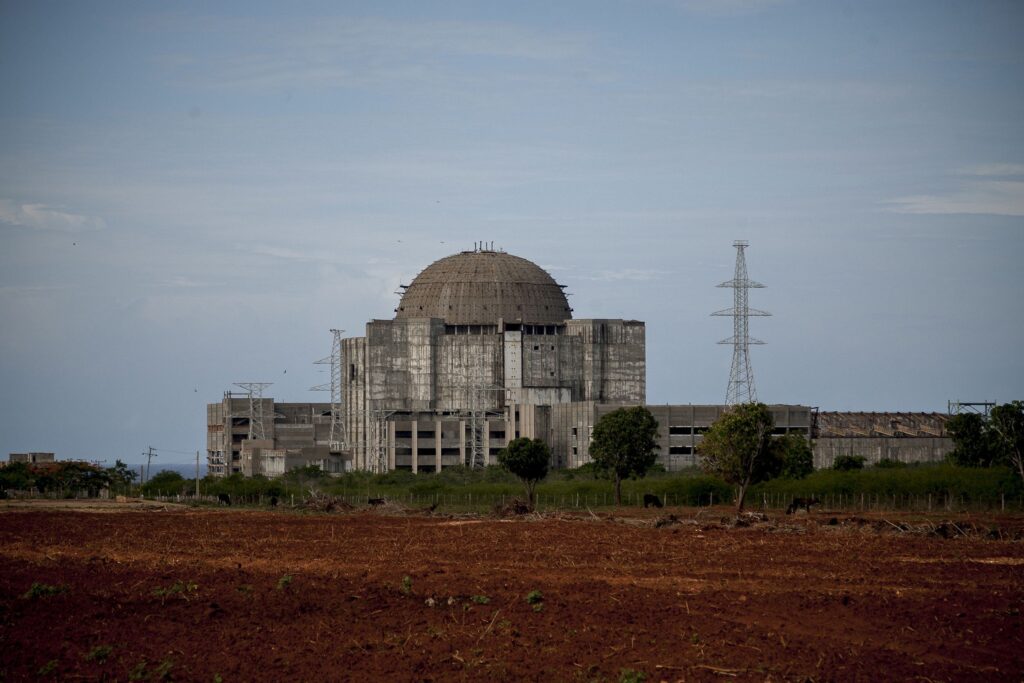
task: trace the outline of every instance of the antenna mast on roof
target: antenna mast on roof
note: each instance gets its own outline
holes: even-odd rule
[[[743,240],[737,240],[732,244],[737,250],[734,278],[717,286],[734,289],[734,307],[710,314],[714,316],[732,316],[734,320],[734,335],[717,343],[733,345],[734,349],[726,400],[727,405],[758,401],[749,354],[749,345],[755,344],[759,345],[765,342],[750,337],[748,332],[750,316],[768,316],[772,314],[748,307],[748,290],[752,288],[764,288],[764,285],[748,279],[744,251],[749,242]]]

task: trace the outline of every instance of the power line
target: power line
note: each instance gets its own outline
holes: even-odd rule
[[[195,451],[189,451],[189,452],[166,449],[156,447],[152,447],[152,451],[158,451],[163,453],[167,453],[187,455],[193,455]]]

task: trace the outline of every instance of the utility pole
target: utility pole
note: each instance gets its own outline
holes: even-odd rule
[[[772,314],[748,307],[748,290],[752,288],[761,288],[765,286],[748,278],[744,250],[750,244],[744,240],[737,240],[732,244],[737,250],[734,278],[717,286],[734,289],[734,307],[710,314],[714,316],[732,316],[734,320],[734,336],[717,343],[733,345],[734,349],[729,382],[727,390],[726,404],[731,405],[757,401],[756,393],[749,354],[749,345],[765,343],[749,336],[749,316],[768,316]]]
[[[152,457],[155,457],[154,448],[150,446],[147,453],[142,454],[147,456],[147,462],[143,479],[142,483],[145,483],[149,479],[151,472],[151,463]]]
[[[200,453],[197,449],[196,454],[196,466],[195,489],[195,495],[197,500],[200,494],[199,489],[199,471],[200,466],[199,462],[200,458]]]

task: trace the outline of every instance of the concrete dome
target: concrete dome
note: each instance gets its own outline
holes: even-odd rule
[[[426,317],[443,319],[449,324],[494,324],[498,321],[550,324],[572,318],[571,310],[563,290],[548,273],[531,261],[499,251],[482,250],[462,252],[436,261],[423,270],[405,290],[396,313],[396,319]]]

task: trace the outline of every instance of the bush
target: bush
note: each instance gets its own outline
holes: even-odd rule
[[[999,503],[1001,493],[1012,499],[1019,497],[1024,492],[1019,480],[1009,468],[1002,467],[986,468],[960,467],[946,463],[933,463],[901,468],[874,468],[845,471],[831,469],[819,470],[802,480],[777,479],[758,485],[752,489],[751,495],[770,494],[782,494],[787,497],[868,495],[933,497],[937,499],[962,498],[966,502],[980,502]]]
[[[845,455],[835,458],[832,469],[838,471],[844,472],[864,469],[866,458],[862,456]]]
[[[186,481],[179,473],[169,470],[162,470],[152,477],[141,486],[144,495],[154,495],[160,493],[167,495],[172,495],[181,493],[186,487]]]
[[[883,458],[873,465],[874,468],[883,469],[897,469],[906,467],[906,464],[897,460],[887,458]]]

